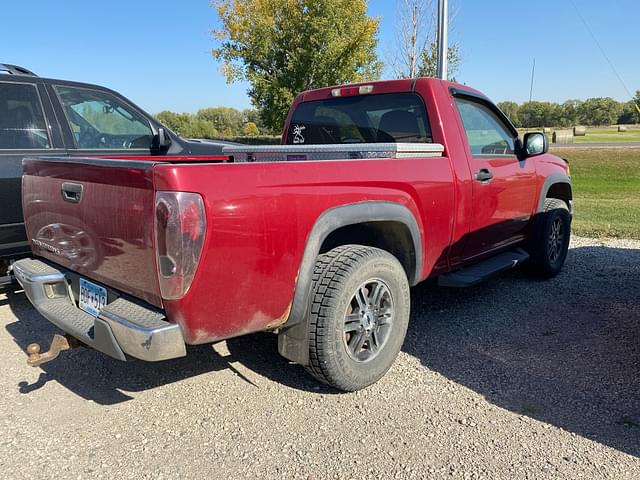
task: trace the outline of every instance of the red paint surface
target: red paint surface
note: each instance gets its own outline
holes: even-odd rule
[[[187,157],[183,158],[127,157],[133,160],[156,161],[152,169],[140,170],[121,168],[27,162],[24,182],[25,214],[30,239],[46,224],[74,216],[72,208],[60,200],[60,187],[64,178],[86,183],[96,192],[86,199],[91,208],[80,209],[79,225],[90,227],[99,246],[115,246],[95,268],[73,268],[80,273],[160,305],[153,245],[153,190],[198,192],[204,199],[207,222],[205,243],[195,277],[188,293],[180,300],[162,302],[169,319],[181,325],[188,343],[202,343],[271,328],[286,321],[293,297],[298,271],[310,231],[321,214],[334,207],[368,201],[386,201],[406,206],[415,216],[422,236],[423,264],[418,266],[422,279],[453,268],[472,258],[523,238],[538,203],[539,192],[547,174],[567,171],[565,163],[549,154],[526,160],[524,165],[503,158],[483,159],[482,166],[472,159],[448,83],[430,79],[420,79],[414,89],[425,100],[434,141],[445,146],[444,156],[437,158],[391,159],[266,163],[225,163],[223,157]],[[413,80],[374,83],[374,94],[412,91]],[[485,166],[497,173],[496,181],[483,188],[472,181],[472,173]],[[328,98],[332,88],[299,94],[291,110],[300,102]],[[62,264],[57,256],[37,248],[34,252]]]

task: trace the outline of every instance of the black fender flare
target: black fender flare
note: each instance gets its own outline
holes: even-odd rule
[[[536,213],[541,213],[544,209],[544,203],[548,193],[552,186],[561,183],[568,184],[571,191],[573,191],[571,178],[567,175],[562,173],[553,173],[546,177],[542,187],[540,191]],[[568,206],[571,214],[572,212],[572,207],[571,202]]]
[[[303,365],[309,364],[309,329],[306,321],[308,301],[311,290],[312,273],[323,242],[332,232],[342,227],[368,222],[385,221],[391,221],[401,223],[406,226],[410,233],[414,248],[413,273],[408,280],[411,285],[417,284],[421,279],[421,272],[423,264],[422,253],[422,240],[417,220],[411,211],[405,206],[397,203],[378,201],[369,201],[335,207],[323,212],[316,221],[308,237],[303,256],[298,272],[295,290],[290,313],[287,321],[280,329],[278,337],[278,349],[280,354],[290,360]]]

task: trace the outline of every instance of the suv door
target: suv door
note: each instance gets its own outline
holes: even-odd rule
[[[469,145],[468,159],[473,179],[473,214],[464,256],[468,259],[506,247],[524,239],[526,229],[533,213],[536,195],[536,181],[535,162],[526,159],[521,161],[516,154],[517,132],[498,115],[497,108],[485,99],[457,95],[455,100]]]
[[[149,119],[131,105],[118,96],[103,90],[76,86],[58,84],[51,87],[51,91],[60,102],[62,120],[67,128],[66,142],[71,155],[150,155],[154,134]]]
[[[41,155],[64,154],[57,125],[51,125],[47,120],[45,109],[49,115],[52,110],[46,93],[35,78],[33,82],[22,80],[0,80],[0,257],[8,257],[30,252],[25,232],[22,210],[21,191],[22,160],[25,155]]]

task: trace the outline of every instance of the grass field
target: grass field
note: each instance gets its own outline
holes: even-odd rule
[[[552,153],[568,160],[570,165],[574,191],[574,204],[575,214],[573,228],[574,234],[592,237],[612,237],[640,239],[640,148],[594,149],[569,149],[553,148]]]
[[[574,143],[607,143],[630,142],[640,142],[640,127],[633,126],[629,126],[627,132],[618,132],[616,127],[588,128],[586,136],[582,137],[574,137]]]

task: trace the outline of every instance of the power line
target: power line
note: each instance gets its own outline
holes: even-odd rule
[[[574,0],[569,0],[576,12],[578,16],[582,22],[595,43],[598,47],[614,73],[625,90],[631,99],[634,100],[635,105],[635,100],[634,96],[629,89],[615,67],[615,66],[598,40],[595,34],[586,20],[578,8]],[[636,108],[640,114],[640,108],[636,103]]]

